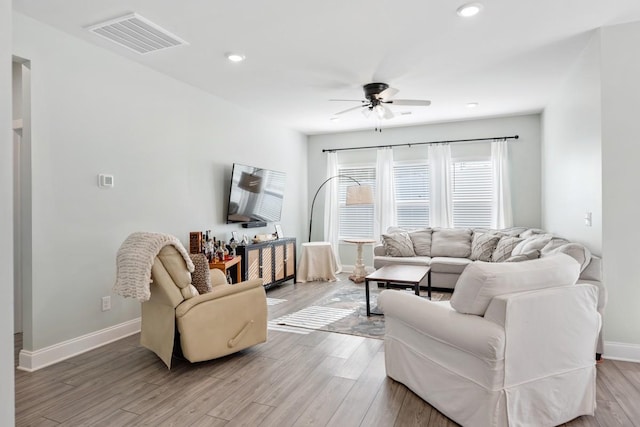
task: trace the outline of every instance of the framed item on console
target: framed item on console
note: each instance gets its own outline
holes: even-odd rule
[[[277,238],[280,239],[284,237],[281,226],[278,223],[276,226],[275,224],[275,229]]]

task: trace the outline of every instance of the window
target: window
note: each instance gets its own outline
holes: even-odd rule
[[[373,205],[360,205],[346,206],[346,191],[347,187],[357,184],[350,179],[340,177],[338,194],[339,202],[339,221],[340,225],[339,234],[339,238],[371,238],[373,235],[373,226],[374,210]],[[375,166],[371,165],[358,167],[350,166],[339,166],[338,170],[338,174],[344,176],[348,176],[356,180],[361,184],[371,186],[375,195]]]
[[[489,228],[491,224],[492,200],[492,179],[491,160],[484,161],[455,162],[452,164],[453,200],[453,214],[454,226],[457,228],[474,227],[484,227]]]
[[[397,226],[404,228],[420,228],[429,226],[429,204],[430,190],[429,168],[427,162],[396,162],[394,166],[394,174],[396,201],[396,206]]]

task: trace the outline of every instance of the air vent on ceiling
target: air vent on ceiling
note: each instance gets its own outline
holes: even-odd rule
[[[143,54],[181,45],[188,45],[188,43],[168,31],[135,13],[128,15],[94,25],[87,28],[90,31],[100,36],[138,53]]]

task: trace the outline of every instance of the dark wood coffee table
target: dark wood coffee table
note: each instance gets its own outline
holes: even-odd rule
[[[426,275],[428,278],[427,295],[430,300],[431,296],[431,286],[430,267],[426,266],[404,265],[386,265],[365,277],[365,284],[366,302],[367,316],[376,315],[382,315],[382,313],[372,313],[370,309],[370,294],[369,281],[384,282],[387,289],[389,283],[408,284],[412,285],[415,290],[415,294],[419,296],[419,285]]]

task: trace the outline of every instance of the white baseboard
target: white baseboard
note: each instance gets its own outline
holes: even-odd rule
[[[19,354],[19,364],[17,369],[25,371],[32,372],[96,348],[140,332],[141,328],[141,318],[137,318],[132,320],[85,335],[75,338],[35,351],[31,351],[21,350]]]
[[[625,343],[604,341],[604,351],[603,358],[608,359],[640,363],[640,345],[636,344],[631,344]]]
[[[32,372],[115,341],[140,332],[141,328],[141,317],[120,324],[35,351],[21,350],[19,356],[19,365],[16,369]],[[603,357],[608,359],[640,363],[640,345],[616,342],[605,341],[604,346],[605,351]]]

